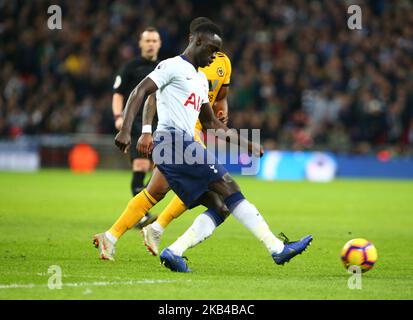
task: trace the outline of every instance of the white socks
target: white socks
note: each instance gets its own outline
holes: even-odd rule
[[[270,253],[281,253],[284,248],[283,242],[276,237],[271,231],[263,218],[254,205],[245,199],[242,199],[232,211],[232,215],[242,224],[253,233],[256,238],[264,244]],[[207,238],[212,234],[216,227],[216,226],[212,218],[204,213],[197,217],[189,229],[170,246],[168,248],[175,254],[181,256],[189,248],[193,247]]]
[[[233,216],[253,233],[257,239],[261,241],[266,247],[270,253],[281,253],[284,248],[283,242],[276,237],[272,233],[264,219],[258,211],[255,206],[251,204],[248,200],[245,199],[240,202],[236,206],[232,211]]]
[[[151,226],[154,230],[161,234],[163,234],[163,233],[165,229],[156,221],[152,223]]]
[[[175,255],[181,256],[187,249],[192,247],[203,241],[211,235],[216,227],[214,222],[209,215],[203,213],[198,216],[188,230],[171,245],[168,247]]]
[[[115,236],[110,233],[110,231],[107,231],[106,230],[105,235],[110,241],[111,242],[113,243],[111,244],[116,244],[117,240],[118,240]]]
[[[163,234],[164,230],[164,228],[156,221],[151,224],[151,225],[153,229],[161,234]],[[116,244],[116,243],[118,240],[110,231],[106,231],[105,234],[105,235],[109,240],[111,243]]]

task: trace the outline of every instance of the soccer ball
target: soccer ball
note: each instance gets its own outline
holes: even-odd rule
[[[371,269],[374,265],[378,258],[377,251],[374,245],[367,240],[360,238],[349,240],[341,250],[341,258],[346,269],[353,265],[360,267],[362,272],[365,272]]]

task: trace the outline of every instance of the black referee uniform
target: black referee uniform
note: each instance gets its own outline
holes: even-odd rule
[[[145,59],[143,57],[139,57],[128,62],[122,66],[116,76],[113,88],[113,93],[121,94],[124,98],[124,108],[132,90],[151,72],[154,70],[159,61],[153,61]],[[140,110],[137,114],[134,120],[131,133],[131,138],[130,155],[131,161],[143,157],[139,155],[136,149],[137,142],[141,134],[142,126],[142,118],[143,106],[141,106]],[[156,117],[153,122],[156,123]]]

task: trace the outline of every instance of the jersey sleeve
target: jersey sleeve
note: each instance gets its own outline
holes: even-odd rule
[[[128,68],[127,65],[125,65],[121,67],[119,71],[116,75],[115,80],[113,86],[113,93],[117,93],[122,95],[125,96],[127,95],[127,88],[126,83],[127,85],[127,79],[128,75],[127,72]]]
[[[225,86],[231,85],[230,84],[231,75],[232,71],[232,67],[230,59],[225,55],[226,72],[223,84]]]
[[[172,81],[173,77],[173,69],[171,64],[167,61],[161,61],[156,67],[148,76],[150,79],[154,81],[158,88],[160,88],[164,87],[170,83]]]

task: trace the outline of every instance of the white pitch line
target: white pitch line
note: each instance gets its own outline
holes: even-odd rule
[[[79,278],[98,279],[108,279],[117,280],[130,281],[130,280],[134,281],[134,279],[127,278],[123,277],[115,276],[109,276],[89,275],[82,275],[66,274],[62,274],[62,278]],[[36,273],[37,276],[46,277],[50,277],[51,275],[52,274],[44,273]]]
[[[116,281],[106,281],[84,282],[76,282],[68,283],[62,282],[62,287],[78,287],[101,286],[122,285],[129,285],[154,284],[170,283],[179,282],[190,282],[190,279],[182,281],[180,280],[158,280],[145,279],[141,280]],[[48,288],[48,284],[0,284],[0,289],[29,289],[43,287]]]

